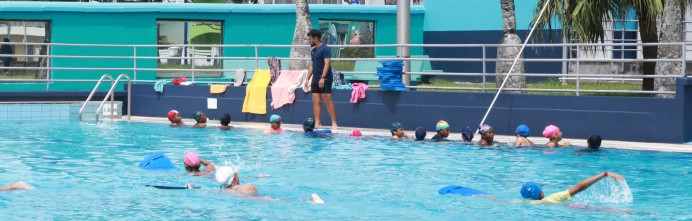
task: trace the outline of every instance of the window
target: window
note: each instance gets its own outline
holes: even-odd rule
[[[33,21],[11,20],[0,20],[0,43],[6,41],[17,43],[48,43],[50,40],[50,21]],[[1,46],[0,53],[12,56],[4,57],[0,57],[0,69],[4,67],[47,67],[47,58],[35,57],[26,57],[33,55],[45,55],[48,53],[47,46],[39,45],[29,45],[17,44],[11,45],[7,44]],[[47,70],[13,69],[15,70],[1,69],[0,73],[5,73],[5,76],[13,76],[10,78],[23,79],[45,79],[47,76]]]
[[[194,45],[222,45],[222,22],[218,21],[182,21],[160,20],[157,22],[158,42],[158,55],[163,58],[157,59],[158,67],[162,69],[185,69],[190,68],[194,64],[195,68],[206,69],[220,69],[222,63],[222,59],[214,59],[222,56],[222,47],[196,46]],[[189,73],[177,73],[174,71],[161,71],[156,75],[159,77],[174,77],[182,75],[189,75]],[[195,76],[202,77],[219,77],[221,72],[208,72],[202,71]]]
[[[319,20],[319,29],[323,33],[322,41],[329,45],[347,45],[370,44],[374,44],[374,21],[359,21],[337,20]],[[344,48],[332,47],[332,57],[336,58],[340,57],[347,58],[369,58],[374,57],[374,48]]]

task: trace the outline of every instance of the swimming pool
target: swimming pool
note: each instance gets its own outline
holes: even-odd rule
[[[688,206],[692,199],[691,182],[692,154],[632,151],[605,149],[599,152],[574,156],[574,149],[562,149],[547,153],[540,149],[482,149],[457,143],[399,142],[377,137],[353,139],[340,134],[331,139],[313,139],[291,132],[275,135],[264,135],[258,130],[246,129],[223,131],[215,129],[170,128],[166,125],[122,122],[93,124],[72,122],[44,124],[6,122],[0,125],[0,160],[1,186],[23,179],[33,187],[32,191],[0,192],[0,220],[50,219],[54,220],[101,219],[151,220],[166,219],[266,219],[299,220],[311,219],[340,220],[352,219],[403,220],[423,219],[427,220],[548,219],[576,218],[581,219],[692,219]],[[611,186],[605,179],[575,197],[574,203],[611,208],[617,211],[634,210],[634,214],[601,212],[558,206],[533,206],[525,204],[508,204],[477,196],[439,195],[436,190],[447,185],[462,185],[484,190],[505,201],[520,199],[519,187],[528,180],[540,183],[547,194],[564,190],[580,180],[607,169],[620,173],[627,179],[634,199],[611,197],[605,194]],[[182,159],[185,151],[194,151],[219,165],[231,162],[240,168],[241,182],[255,184],[260,193],[290,202],[267,202],[242,199],[219,193],[217,184],[210,178],[183,176]],[[178,170],[170,172],[143,171],[136,166],[148,154],[163,151],[179,166]],[[201,186],[202,190],[160,190],[144,186],[153,183],[168,183],[183,184],[189,182]],[[317,193],[327,202],[321,206],[302,202],[300,198],[308,198],[311,193]],[[263,179],[254,178],[260,173],[272,175]]]

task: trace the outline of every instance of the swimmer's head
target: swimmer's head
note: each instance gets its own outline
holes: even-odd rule
[[[557,126],[553,125],[550,125],[546,126],[543,132],[543,136],[546,138],[550,139],[557,138],[557,140],[560,140],[562,135],[561,131],[560,130]]]
[[[516,134],[523,137],[529,137],[530,135],[530,130],[528,126],[524,124],[520,124],[516,129]]]
[[[281,116],[274,114],[270,116],[270,120],[271,126],[272,129],[276,129],[280,128],[282,120]]]
[[[543,198],[543,194],[542,190],[538,184],[531,182],[526,182],[522,187],[520,191],[521,194],[523,198],[528,199],[535,200],[539,200]]]
[[[473,130],[469,127],[468,126],[464,128],[461,131],[463,141],[467,142],[471,142],[473,140],[474,134]]]
[[[602,139],[599,135],[592,135],[587,139],[588,147],[591,149],[599,149],[601,145]]]
[[[233,178],[235,177],[235,176],[237,172],[235,169],[229,166],[223,166],[216,169],[215,176],[216,181],[223,186],[227,186],[234,182]]]
[[[179,123],[181,122],[181,118],[178,111],[176,110],[172,110],[168,112],[167,117],[168,118],[170,122],[175,123]]]
[[[482,124],[479,129],[479,133],[481,134],[481,139],[483,139],[489,142],[492,142],[494,138],[494,129],[490,126],[486,124]]]
[[[224,114],[220,119],[219,117],[220,124],[224,126],[228,126],[230,124],[231,118],[230,114]]]
[[[359,137],[363,136],[363,135],[360,130],[355,129],[351,131],[350,134],[351,137]]]
[[[198,170],[200,166],[200,159],[198,154],[194,152],[187,152],[184,157],[184,162],[185,168],[186,170],[192,172],[190,171]]]
[[[425,140],[427,133],[426,129],[422,127],[417,127],[415,131],[415,139],[419,141]]]
[[[313,118],[308,118],[303,122],[303,126],[304,132],[313,132],[315,127],[315,122]]]
[[[207,118],[205,114],[204,113],[200,111],[197,111],[193,113],[193,117],[197,123],[206,123]]]
[[[403,126],[402,124],[398,122],[395,122],[390,125],[390,131],[392,134],[393,135],[398,135],[403,134]]]
[[[449,134],[449,125],[446,121],[442,120],[441,120],[437,122],[436,126],[436,130],[438,134],[442,135],[446,138]]]

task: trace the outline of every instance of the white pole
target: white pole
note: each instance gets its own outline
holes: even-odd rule
[[[536,22],[529,33],[524,42],[510,69],[506,75],[500,87],[497,91],[495,96],[480,123],[479,126],[484,124],[489,114],[506,83],[509,78],[509,77],[522,54],[530,38],[535,30],[538,23],[539,22]],[[551,0],[546,0],[546,1],[538,16],[538,18],[542,17],[542,16],[546,9],[550,1]],[[477,129],[476,132],[477,134],[479,129]]]

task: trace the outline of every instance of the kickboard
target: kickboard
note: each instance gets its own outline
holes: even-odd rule
[[[483,191],[470,188],[462,186],[457,186],[451,185],[442,188],[437,192],[442,195],[447,194],[458,194],[464,196],[481,195],[490,193]]]
[[[178,189],[188,189],[187,187],[183,185],[183,186],[164,185],[146,185],[146,187],[151,187],[159,189],[171,189],[169,190]],[[200,189],[200,187],[193,187],[193,189]]]
[[[167,170],[176,169],[176,168],[171,161],[165,154],[158,152],[150,155],[140,162],[138,166],[139,167],[146,170]]]

